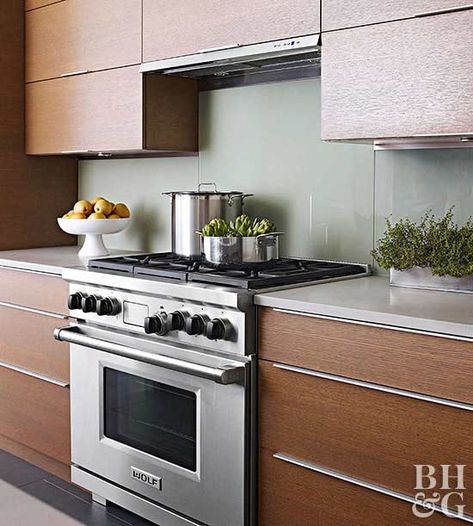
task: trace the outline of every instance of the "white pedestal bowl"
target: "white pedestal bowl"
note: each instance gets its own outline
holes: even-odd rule
[[[79,257],[92,257],[105,256],[110,254],[104,244],[102,236],[108,234],[113,234],[118,233],[127,228],[131,221],[129,218],[115,219],[74,219],[58,218],[57,220],[60,228],[67,233],[75,235],[85,235],[85,241],[79,253]]]

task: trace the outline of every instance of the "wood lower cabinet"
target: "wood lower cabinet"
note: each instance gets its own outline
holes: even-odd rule
[[[296,372],[279,368],[277,364],[260,360],[259,365],[260,399],[260,446],[274,452],[281,452],[290,456],[343,473],[360,480],[376,484],[414,497],[416,493],[416,464],[449,465],[465,465],[465,480],[473,480],[473,444],[469,437],[473,428],[473,412],[348,384],[313,376],[308,371]],[[465,514],[473,512],[473,489],[464,494]],[[435,488],[443,494],[452,491]]]
[[[310,526],[314,524],[326,526],[362,525],[367,526],[443,525],[463,523],[436,512],[430,518],[420,518],[413,514],[412,503],[422,491],[427,499],[439,496],[454,514],[463,504],[465,515],[473,516],[473,493],[468,483],[473,479],[473,446],[469,437],[473,428],[473,403],[471,379],[473,343],[326,319],[296,313],[278,312],[268,308],[259,308],[259,436],[260,458],[259,485],[259,514],[261,526]],[[457,494],[449,495],[456,488],[452,478],[447,487],[442,478],[442,466],[448,466],[448,475],[456,475],[456,465],[464,466],[465,489],[461,491],[463,501]],[[420,464],[434,466],[435,485],[426,489],[417,489],[416,466]]]
[[[69,313],[67,305],[68,284],[58,276],[53,276],[45,274],[7,268],[0,268],[0,302],[8,303],[47,312],[65,315]]]
[[[69,325],[68,321],[12,307],[0,306],[0,364],[11,365],[42,376],[68,384],[69,380],[69,350],[68,345],[57,341],[53,338],[54,329],[59,327]]]
[[[411,137],[420,140],[426,136],[468,136],[473,133],[473,87],[471,71],[473,56],[473,9],[331,32],[324,34],[322,61],[322,126],[321,135],[323,140],[365,140]]]
[[[70,465],[70,424],[69,393],[68,389],[0,366],[0,435],[4,436],[65,465]]]
[[[68,0],[28,12],[25,17],[26,29],[25,72],[26,82],[35,81],[63,76],[79,71],[93,71],[141,63],[141,0]]]
[[[81,75],[26,84],[26,150],[28,154],[81,153],[105,152],[130,153],[146,150],[173,152],[194,152],[198,150],[198,98],[197,85],[195,80],[155,75],[142,76],[137,65]]]
[[[189,54],[212,48],[232,47],[316,33],[320,33],[320,0],[243,0],[236,2],[232,0],[204,0],[197,3],[190,0],[171,2],[164,0],[143,0],[143,62]]]
[[[471,0],[385,0],[382,2],[374,2],[371,0],[352,0],[345,2],[338,0],[323,0],[322,5],[322,31],[329,31],[365,25],[398,20],[417,16],[428,13],[471,5]]]
[[[471,380],[473,373],[473,363],[472,359],[473,343],[446,338],[442,338],[319,318],[263,308],[259,310],[260,323],[259,346],[259,356],[264,359],[352,378],[397,388],[415,391],[439,397],[473,404],[473,387]]]
[[[439,513],[435,513],[429,518],[416,518],[413,513],[411,504],[384,495],[274,458],[271,451],[263,448],[260,452],[259,459],[260,492],[259,499],[259,526],[424,526],[460,526],[465,523],[447,517]]]

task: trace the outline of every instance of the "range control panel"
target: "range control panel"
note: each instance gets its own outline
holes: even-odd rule
[[[141,334],[150,337],[154,337],[224,352],[230,352],[245,355],[245,314],[236,309],[222,308],[202,303],[182,302],[176,299],[146,296],[113,289],[71,284],[68,305],[71,317],[114,328]],[[246,353],[251,351],[247,348]]]

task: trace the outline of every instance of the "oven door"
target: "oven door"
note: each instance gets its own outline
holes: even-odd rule
[[[73,464],[148,499],[208,525],[240,526],[246,523],[245,510],[248,496],[245,481],[248,467],[245,463],[249,429],[245,415],[249,377],[249,362],[237,362],[131,336],[118,335],[104,330],[77,327],[62,329],[61,339],[71,343],[71,389],[72,457]]]

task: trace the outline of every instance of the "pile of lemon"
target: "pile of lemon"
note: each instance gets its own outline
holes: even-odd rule
[[[103,197],[96,197],[90,201],[86,200],[81,200],[76,202],[72,210],[63,215],[63,219],[121,219],[130,217],[130,209],[123,203],[119,203],[115,204]]]

